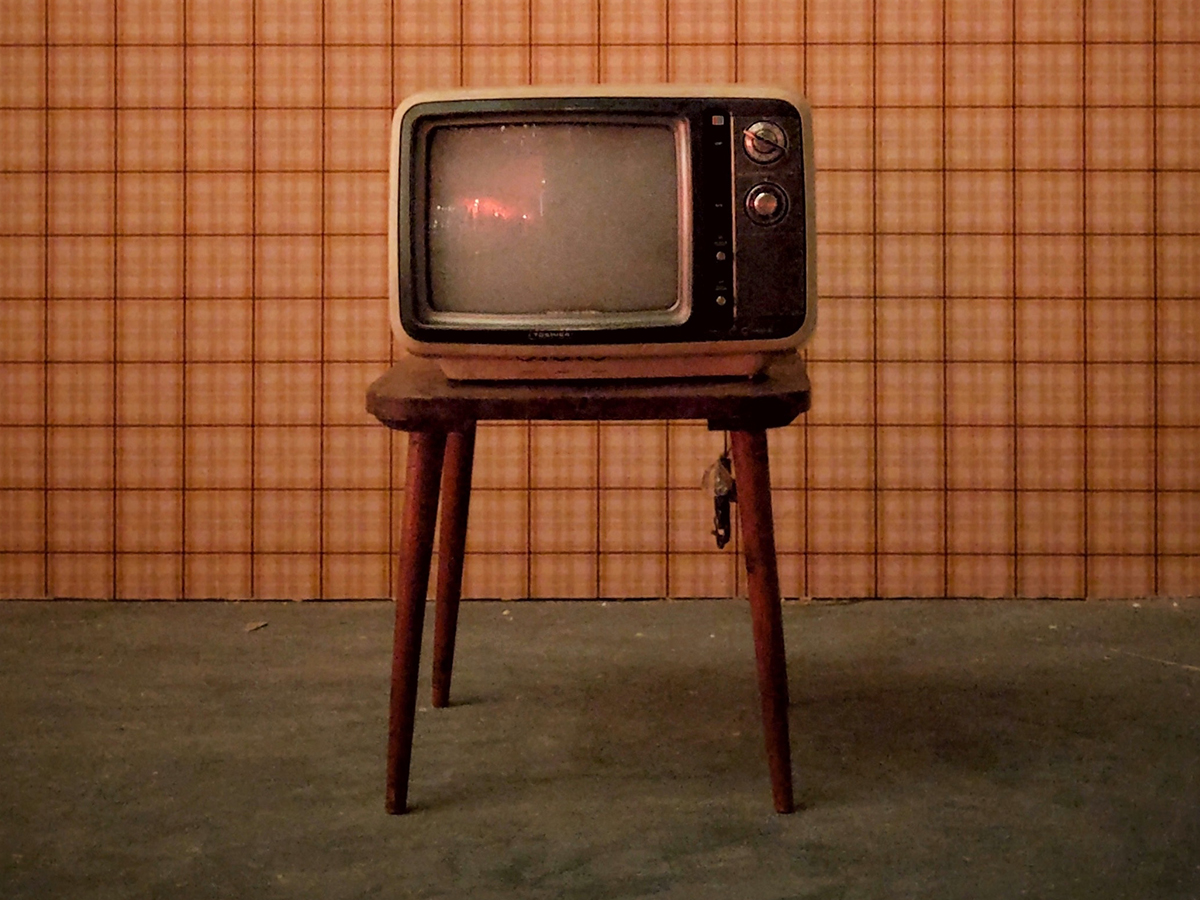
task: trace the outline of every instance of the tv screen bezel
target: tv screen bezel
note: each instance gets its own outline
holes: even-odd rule
[[[605,112],[582,112],[573,110],[548,112],[456,115],[424,115],[414,123],[411,146],[413,155],[409,222],[412,230],[406,242],[411,254],[414,319],[427,327],[461,332],[522,329],[584,331],[658,329],[682,325],[691,318],[693,294],[692,228],[693,186],[689,122],[676,116],[634,115]],[[432,173],[428,157],[438,129],[484,127],[492,125],[591,126],[629,126],[662,128],[670,130],[674,148],[676,247],[675,299],[669,307],[631,312],[560,312],[510,313],[455,312],[436,309],[429,256],[430,180]]]

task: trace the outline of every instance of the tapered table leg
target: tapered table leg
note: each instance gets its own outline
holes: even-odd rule
[[[794,808],[788,717],[789,696],[770,490],[767,440],[764,430],[752,431],[732,431],[731,436],[737,491],[737,505],[741,519],[745,561],[747,573],[766,746],[775,810],[780,813],[792,813]]]
[[[454,656],[457,621],[460,601],[476,429],[472,426],[464,431],[450,433],[447,438],[441,490],[442,513],[438,542],[438,562],[432,684],[432,706],[439,708],[448,706]]]
[[[412,432],[409,437],[404,507],[395,577],[396,609],[388,738],[386,808],[389,813],[402,813],[406,811],[414,725],[421,639],[438,499],[439,484],[446,438],[441,432]]]

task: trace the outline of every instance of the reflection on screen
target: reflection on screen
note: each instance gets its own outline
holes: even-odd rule
[[[675,134],[667,125],[621,124],[537,124],[529,123],[445,127],[435,130],[430,149],[428,253],[432,309],[442,312],[484,313],[639,312],[666,310],[675,304],[678,292],[678,204]]]

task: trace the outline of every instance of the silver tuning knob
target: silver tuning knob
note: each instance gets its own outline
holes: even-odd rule
[[[748,157],[755,162],[761,164],[769,164],[781,159],[787,151],[787,138],[782,128],[772,122],[758,121],[743,130],[743,146]]]
[[[745,206],[748,217],[757,225],[771,225],[782,220],[788,211],[788,196],[781,186],[770,183],[761,183],[751,188],[745,199]]]

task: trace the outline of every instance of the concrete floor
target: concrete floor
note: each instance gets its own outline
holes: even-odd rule
[[[472,603],[463,608],[453,707],[418,714],[410,815],[390,818],[382,810],[391,609],[386,603],[260,604],[2,603],[0,612],[0,896],[6,898],[223,897],[706,898],[1198,898],[1200,886],[1200,601],[1152,602],[893,602],[785,606],[792,694],[793,758],[804,811],[786,818],[772,813],[754,682],[748,608],[741,602],[575,603]]]

